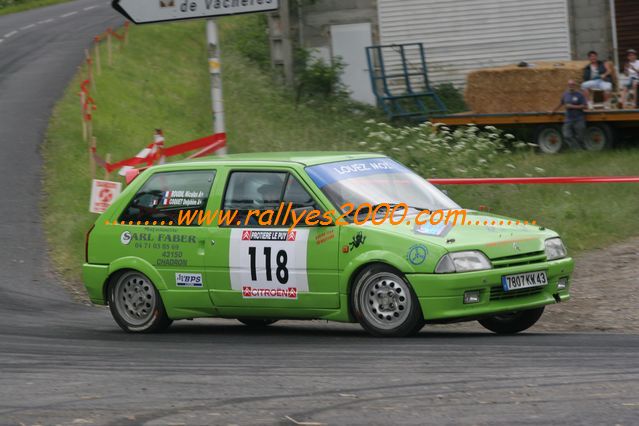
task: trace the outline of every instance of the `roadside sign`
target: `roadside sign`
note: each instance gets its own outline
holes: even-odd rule
[[[103,213],[118,197],[121,191],[121,183],[94,179],[92,183],[91,199],[89,212],[93,213]]]
[[[249,13],[273,11],[279,9],[279,0],[113,0],[112,7],[133,22],[137,24],[202,18]]]

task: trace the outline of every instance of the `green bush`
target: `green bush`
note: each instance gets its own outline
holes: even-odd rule
[[[446,106],[448,113],[457,113],[467,111],[468,109],[464,99],[463,95],[453,84],[449,83],[445,83],[435,87],[434,90]]]
[[[223,49],[227,46],[231,49],[238,52],[264,70],[269,69],[271,64],[268,30],[268,22],[266,14],[253,14],[235,18],[241,20],[241,24],[233,28],[232,33],[229,37],[225,37]]]
[[[0,0],[0,9],[3,8],[16,5],[17,4],[27,3],[30,0]]]
[[[346,98],[348,94],[341,80],[341,76],[344,70],[345,65],[340,57],[335,57],[330,64],[322,58],[313,57],[307,49],[298,49],[295,56],[295,70],[298,100],[303,97],[310,98],[319,96],[325,99],[332,98]]]

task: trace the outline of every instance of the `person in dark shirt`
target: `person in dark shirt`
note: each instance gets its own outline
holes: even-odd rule
[[[613,87],[612,70],[604,62],[599,60],[597,52],[591,50],[588,54],[588,58],[590,62],[583,70],[583,82],[580,89],[584,90],[590,100],[592,100],[591,95],[591,90],[596,89],[604,91],[604,97],[605,101],[609,101]]]
[[[566,110],[564,123],[562,131],[563,137],[570,148],[574,150],[581,150],[586,128],[585,110],[588,105],[585,96],[577,90],[578,84],[573,80],[568,80],[568,90],[562,96],[560,103],[552,112],[554,114],[563,106]]]

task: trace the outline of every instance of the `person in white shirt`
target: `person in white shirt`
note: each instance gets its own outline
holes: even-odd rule
[[[629,92],[633,95],[632,100],[632,107],[635,108],[637,104],[637,89],[639,85],[639,61],[637,57],[637,52],[633,49],[629,49],[627,52],[627,58],[628,60],[624,68],[624,72],[629,78],[627,85],[624,86],[622,96],[624,103],[627,101]]]

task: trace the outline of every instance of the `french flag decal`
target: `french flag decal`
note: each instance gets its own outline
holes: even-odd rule
[[[165,206],[169,205],[171,196],[171,191],[166,191],[163,196],[163,199],[162,204]]]

